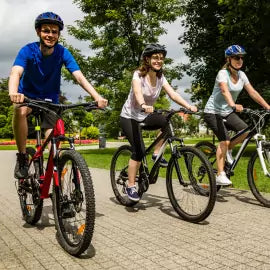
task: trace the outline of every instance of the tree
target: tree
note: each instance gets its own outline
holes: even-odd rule
[[[127,0],[123,1],[117,0],[113,1],[109,0],[73,0],[85,14],[84,20],[77,21],[77,27],[73,26],[68,27],[69,33],[79,40],[89,41],[89,46],[95,53],[95,55],[86,57],[82,55],[79,50],[75,49],[70,45],[69,48],[75,56],[83,72],[86,76],[88,80],[94,79],[94,83],[101,94],[108,98],[112,110],[104,115],[100,119],[103,123],[108,122],[105,128],[110,135],[117,136],[119,129],[115,124],[118,119],[122,105],[128,94],[131,83],[131,75],[135,68],[139,65],[141,53],[145,44],[158,41],[158,37],[166,32],[162,24],[165,22],[173,22],[181,13],[180,0]],[[180,79],[182,75],[177,72],[167,69],[166,77],[169,81],[176,78]],[[68,79],[72,79],[65,71],[64,76]],[[171,64],[172,60],[168,59],[166,63]]]
[[[13,109],[8,93],[8,80],[7,78],[4,78],[0,79],[0,101],[1,99],[0,108],[0,113],[1,111],[0,120],[0,137],[2,138],[13,137],[12,123]]]
[[[185,45],[185,52],[188,56],[190,60],[189,64],[182,67],[188,74],[194,78],[190,92],[193,100],[202,100],[203,106],[211,94],[213,88],[216,75],[218,71],[224,64],[224,51],[227,46],[234,44],[239,44],[244,46],[248,53],[244,60],[247,74],[251,82],[260,92],[266,100],[269,100],[270,94],[269,78],[270,74],[269,61],[270,63],[270,30],[269,26],[270,4],[268,0],[218,0],[203,0],[199,1],[193,0],[186,0],[184,6],[184,19],[182,23],[186,30],[183,35],[179,38],[181,43]],[[244,91],[239,98],[241,103],[250,107],[250,99]]]

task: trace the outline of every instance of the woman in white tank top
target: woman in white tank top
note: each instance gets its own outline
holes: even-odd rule
[[[148,44],[142,54],[142,65],[134,73],[132,81],[132,84],[129,95],[121,111],[120,124],[132,147],[132,155],[129,162],[128,175],[129,181],[126,189],[129,199],[136,201],[140,199],[136,190],[135,181],[136,174],[140,166],[144,151],[144,146],[142,136],[139,127],[139,122],[143,122],[151,129],[167,129],[167,121],[163,115],[153,113],[153,106],[163,88],[165,91],[172,100],[182,106],[192,111],[197,111],[197,108],[188,104],[169,84],[163,74],[162,69],[163,63],[167,52],[164,46],[157,44]],[[155,152],[156,154],[162,144],[162,140],[155,150],[152,158],[155,159]],[[166,162],[163,158],[161,165],[166,166]]]

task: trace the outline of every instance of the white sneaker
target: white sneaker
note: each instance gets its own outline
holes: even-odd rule
[[[228,150],[226,154],[226,158],[229,163],[232,164],[234,160],[234,159],[232,155],[232,150]]]
[[[223,185],[223,186],[227,185],[231,185],[232,183],[228,178],[225,173],[224,171],[222,172],[217,176],[216,177],[216,184],[219,185]]]

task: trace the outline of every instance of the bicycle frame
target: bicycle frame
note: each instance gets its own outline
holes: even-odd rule
[[[238,138],[245,133],[248,132],[247,136],[242,143],[237,153],[233,162],[229,167],[228,170],[229,170],[229,174],[232,175],[235,168],[238,163],[251,139],[254,138],[256,142],[256,147],[260,161],[264,174],[270,177],[270,174],[267,169],[263,158],[262,143],[265,139],[265,135],[261,134],[261,127],[257,127],[257,126],[264,117],[264,115],[259,121],[257,124],[253,118],[252,117],[253,125],[251,125],[245,129],[239,132],[230,139],[231,142]],[[270,155],[268,158],[270,159]]]
[[[168,143],[170,145],[171,153],[174,153],[174,149],[172,143],[172,141],[179,141],[182,147],[183,145],[183,140],[175,137],[174,130],[172,124],[170,120],[170,117],[168,117],[168,124],[169,128],[165,131],[160,133],[154,141],[150,144],[145,151],[144,156],[142,160],[142,164],[144,172],[147,176],[151,184],[151,180],[155,178],[154,177],[158,171],[160,167],[159,162],[165,150]],[[164,141],[158,153],[155,162],[149,174],[148,167],[148,163],[146,157],[151,151],[163,138]],[[145,124],[139,124],[140,128],[143,129],[144,125]],[[177,171],[181,174],[177,163]],[[180,180],[183,177],[179,177]]]
[[[44,199],[49,197],[49,190],[51,183],[52,177],[53,177],[55,185],[59,187],[59,180],[58,173],[56,165],[58,161],[59,149],[60,141],[64,141],[68,140],[70,144],[70,149],[74,149],[74,138],[68,138],[64,136],[65,132],[64,122],[61,118],[57,120],[55,125],[51,132],[44,142],[45,143],[41,144],[41,138],[40,121],[39,116],[35,116],[36,124],[35,128],[36,132],[37,143],[36,148],[36,152],[30,161],[30,164],[36,160],[39,160],[39,172],[41,172],[40,177],[40,191],[41,189],[40,199]],[[43,153],[45,149],[51,141],[51,144],[49,152],[49,156],[47,166],[44,174],[43,165]]]

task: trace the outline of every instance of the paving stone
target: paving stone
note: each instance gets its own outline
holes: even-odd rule
[[[261,207],[249,191],[242,191],[229,188],[220,190],[214,210],[204,223],[194,224],[181,220],[174,211],[169,202],[164,179],[159,179],[155,185],[151,185],[148,191],[134,208],[127,208],[115,202],[114,194],[111,189],[109,171],[90,168],[94,184],[96,199],[96,212],[95,229],[91,246],[87,252],[78,258],[72,257],[63,250],[58,243],[55,236],[56,233],[50,200],[45,200],[42,217],[36,226],[31,226],[22,221],[20,207],[12,177],[13,169],[10,164],[15,164],[15,151],[0,151],[0,170],[3,176],[0,182],[0,244],[0,270],[13,269],[19,270],[24,269],[53,269],[57,270],[68,269],[77,270],[82,269],[101,270],[105,269],[114,270],[130,270],[198,269],[202,270],[207,269],[231,270],[242,269],[270,269],[270,228],[269,224],[270,212],[268,208]]]

